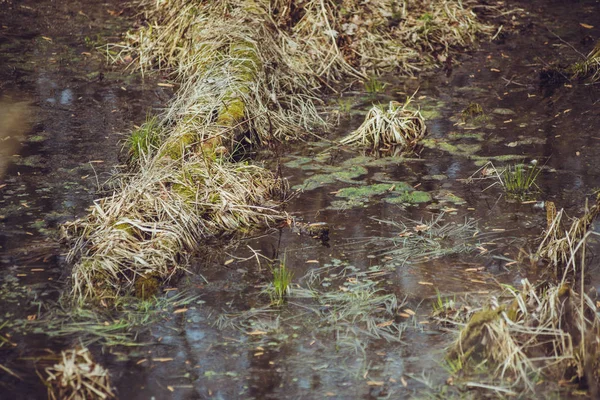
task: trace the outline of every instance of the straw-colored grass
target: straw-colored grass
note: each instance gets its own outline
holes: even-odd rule
[[[364,121],[359,128],[339,141],[343,144],[362,147],[378,152],[382,152],[386,153],[398,151],[405,151],[413,149],[421,139],[425,136],[426,130],[426,126],[422,115],[419,110],[416,110],[408,108],[410,100],[407,100],[404,104],[393,101],[389,103],[389,106],[387,110],[380,106],[373,106],[366,116]]]
[[[126,44],[112,46],[107,52],[117,59],[126,54],[133,59],[132,66],[145,73],[154,68],[170,72],[181,87],[165,113],[136,130],[128,142],[130,159],[136,175],[116,175],[113,195],[96,201],[89,215],[64,227],[72,246],[67,259],[75,264],[72,275],[72,294],[79,300],[98,298],[109,300],[135,287],[135,281],[140,277],[165,280],[186,266],[186,256],[212,236],[272,223],[283,214],[275,209],[285,190],[285,184],[267,171],[258,167],[223,161],[246,147],[297,139],[314,129],[323,128],[325,124],[317,112],[319,89],[342,77],[363,77],[382,69],[397,69],[411,74],[424,66],[441,63],[450,49],[470,45],[477,34],[489,32],[489,28],[477,22],[475,15],[459,1],[444,0],[411,2],[399,9],[390,2],[379,0],[363,3],[346,1],[342,4],[329,0],[294,1],[276,0],[206,2],[182,0],[161,1],[145,0],[139,2],[147,19],[144,27],[129,34]],[[394,147],[410,148],[424,133],[425,128],[419,113],[394,103],[364,130],[377,136],[371,140],[376,151]]]
[[[52,400],[76,400],[105,399],[114,398],[115,396],[111,386],[109,373],[105,368],[95,362],[91,354],[87,348],[77,348],[61,352],[61,358],[60,362],[51,367],[46,368],[47,377],[46,380],[48,388],[48,397]]]
[[[72,239],[72,247],[67,257],[70,262],[76,261],[72,274],[73,294],[80,300],[93,297],[112,298],[124,290],[131,289],[137,277],[155,273],[165,280],[177,271],[175,267],[185,265],[184,253],[193,252],[208,238],[227,232],[243,231],[257,225],[265,225],[277,220],[278,213],[273,209],[276,204],[272,199],[285,190],[285,183],[266,170],[257,166],[210,161],[197,157],[188,159],[185,164],[160,159],[153,163],[142,166],[142,170],[132,179],[122,179],[113,195],[96,201],[90,214],[84,218],[65,225],[66,235]]]
[[[509,288],[510,301],[500,304],[495,300],[487,307],[473,314],[468,323],[462,329],[458,339],[447,357],[453,365],[471,366],[484,363],[494,370],[493,377],[498,379],[505,385],[532,392],[539,391],[538,383],[542,380],[576,383],[588,391],[593,398],[598,397],[600,385],[600,365],[597,360],[600,353],[600,321],[597,305],[586,293],[584,282],[586,274],[586,243],[590,235],[595,235],[594,231],[588,231],[592,220],[598,215],[598,203],[587,211],[583,217],[574,219],[569,230],[560,230],[564,210],[557,213],[544,238],[538,252],[556,271],[562,273],[555,282],[546,282],[535,286],[524,280],[521,290]]]

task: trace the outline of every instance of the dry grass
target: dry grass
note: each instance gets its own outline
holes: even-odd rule
[[[478,33],[487,33],[489,28],[477,22],[474,14],[459,1],[441,0],[410,3],[399,9],[383,0],[361,4],[345,0],[342,4],[329,0],[296,1],[276,0],[206,2],[181,0],[163,1],[144,0],[139,3],[145,12],[146,26],[129,34],[127,43],[107,49],[110,55],[123,61],[131,57],[131,65],[144,73],[154,68],[170,71],[181,86],[165,114],[140,128],[128,143],[134,176],[116,175],[114,194],[95,202],[90,215],[65,226],[65,232],[72,245],[68,260],[75,263],[72,276],[73,296],[79,300],[98,298],[109,300],[133,287],[137,278],[152,276],[167,279],[186,265],[186,254],[194,251],[208,238],[222,233],[249,229],[253,226],[271,223],[282,215],[276,208],[285,191],[285,184],[263,168],[224,162],[243,147],[297,139],[313,129],[326,126],[316,110],[320,101],[317,90],[338,78],[364,75],[363,69],[375,70],[395,68],[407,72],[417,71],[423,66],[442,62],[451,48],[469,45]],[[388,111],[375,116],[376,121],[363,129],[374,135],[373,146],[380,151],[392,146],[410,147],[426,131],[420,115],[394,102]]]
[[[358,146],[372,150],[376,152],[390,153],[390,152],[411,150],[426,133],[426,126],[423,118],[419,110],[413,110],[408,108],[410,99],[403,104],[394,101],[390,102],[387,110],[380,106],[373,106],[366,116],[364,121],[359,128],[341,140],[340,143],[347,145]]]
[[[564,212],[560,211],[556,216],[541,244],[538,255],[546,259],[555,270],[563,273],[555,283],[545,283],[535,286],[524,280],[521,290],[508,288],[510,301],[500,304],[495,300],[485,308],[473,314],[468,323],[461,331],[458,339],[448,355],[451,364],[465,366],[483,362],[495,369],[493,377],[514,388],[534,392],[539,390],[538,384],[543,379],[553,382],[568,382],[588,390],[594,399],[598,396],[600,364],[597,359],[600,354],[600,321],[597,305],[586,293],[584,283],[586,271],[586,243],[590,235],[596,234],[588,230],[591,222],[598,213],[598,203],[587,211],[583,217],[574,220],[569,230],[562,231],[560,222]]]
[[[74,400],[107,399],[116,397],[111,387],[109,374],[107,370],[100,365],[94,362],[91,354],[87,348],[78,348],[61,352],[62,358],[59,363],[51,367],[46,368],[48,391],[48,397],[53,400]]]
[[[227,232],[242,231],[257,225],[266,225],[277,219],[278,214],[274,209],[275,203],[272,199],[285,190],[285,183],[263,168],[250,165],[210,161],[198,157],[181,164],[173,161],[147,164],[133,179],[122,179],[113,195],[96,201],[92,211],[87,217],[65,225],[66,236],[72,239],[72,247],[68,255],[69,262],[77,261],[72,273],[73,293],[80,300],[96,297],[113,298],[123,290],[131,289],[137,277],[157,272],[162,279],[170,277],[178,266],[186,265],[182,254],[195,251],[205,239]]]

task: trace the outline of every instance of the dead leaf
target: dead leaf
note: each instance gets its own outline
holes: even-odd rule
[[[399,313],[398,315],[404,318],[410,318],[410,315],[405,313]]]
[[[384,382],[382,381],[367,381],[367,385],[372,386],[383,386],[384,384]]]
[[[376,326],[381,328],[384,327],[392,325],[395,322],[392,320],[388,320],[390,321],[386,321],[376,325]]]
[[[407,381],[402,377],[400,377],[401,382],[404,387],[407,387]]]
[[[429,285],[433,286],[433,283],[429,282],[419,281],[418,284],[423,285]]]
[[[588,29],[592,29],[595,27],[593,26],[588,24],[582,23],[580,23],[580,27],[581,26],[584,28]]]
[[[408,309],[404,309],[403,311],[408,314],[412,316],[416,315],[416,314],[413,310],[406,308]]]
[[[175,314],[183,313],[189,310],[187,309],[189,308],[180,308],[182,309],[178,309],[173,312]]]
[[[266,331],[262,331],[256,330],[257,331],[248,332],[247,335],[266,335],[267,333]]]
[[[427,225],[425,224],[421,224],[419,225],[418,225],[413,228],[415,232],[423,232],[428,230],[431,228]]]

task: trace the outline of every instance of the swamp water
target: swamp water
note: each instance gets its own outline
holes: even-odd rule
[[[109,346],[96,359],[108,368],[121,398],[141,399],[252,398],[403,398],[439,393],[450,374],[443,366],[445,350],[453,336],[429,319],[437,298],[487,298],[500,292],[500,283],[519,287],[522,277],[535,282],[544,272],[527,263],[513,263],[520,253],[536,251],[531,241],[546,228],[546,213],[535,205],[550,200],[573,216],[581,213],[586,197],[593,197],[600,187],[596,156],[600,153],[599,86],[576,81],[540,85],[539,71],[558,60],[566,65],[581,58],[568,44],[586,54],[600,35],[600,5],[597,1],[517,3],[513,30],[470,54],[463,54],[451,73],[440,72],[417,80],[382,79],[389,83],[383,93],[350,92],[329,101],[331,108],[350,109],[329,139],[336,139],[357,127],[373,103],[385,103],[412,95],[427,120],[428,134],[417,156],[375,158],[322,141],[284,149],[278,163],[293,187],[303,190],[286,207],[298,222],[326,222],[331,228],[326,243],[284,228],[233,244],[219,244],[194,260],[189,272],[165,296],[181,293],[198,297],[173,309],[138,337],[139,347]],[[86,46],[84,37],[121,29],[110,14],[120,12],[118,4],[12,2],[0,5],[3,26],[0,35],[0,91],[30,105],[31,127],[18,156],[13,159],[0,183],[2,318],[0,335],[10,334],[10,344],[0,347],[0,362],[23,379],[3,374],[0,389],[14,398],[43,398],[46,391],[35,374],[57,358],[50,357],[78,339],[49,339],[39,327],[31,328],[39,307],[56,297],[63,266],[60,249],[52,239],[60,223],[83,213],[96,195],[96,174],[101,183],[117,160],[119,132],[144,118],[147,107],[164,105],[165,94],[153,84],[103,69],[101,57]],[[465,181],[489,160],[497,167],[536,159],[542,170],[537,181],[540,190],[527,203],[509,199],[493,180]],[[293,274],[291,293],[286,304],[273,308],[265,291],[272,279],[268,258],[279,258]],[[486,118],[466,119],[463,111],[477,102]],[[401,242],[416,243],[407,251],[399,251]]]

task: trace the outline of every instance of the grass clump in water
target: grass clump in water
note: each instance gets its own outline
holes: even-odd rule
[[[291,291],[291,285],[293,274],[287,267],[286,263],[286,259],[285,255],[283,261],[276,262],[277,266],[272,266],[272,281],[266,290],[269,294],[271,300],[271,304],[277,306],[283,305]]]
[[[580,218],[574,219],[568,231],[560,228],[563,211],[557,212],[540,245],[537,256],[546,261],[556,274],[547,281],[535,286],[523,279],[521,291],[507,286],[508,300],[501,303],[493,298],[487,307],[474,313],[459,335],[448,356],[452,361],[463,366],[463,373],[472,373],[474,364],[484,360],[493,373],[484,383],[476,387],[514,393],[534,393],[541,396],[539,382],[546,382],[544,390],[554,390],[553,382],[568,382],[572,384],[571,390],[586,390],[592,398],[597,398],[600,393],[600,365],[598,361],[600,353],[600,320],[597,303],[588,296],[585,286],[587,267],[586,244],[590,236],[598,234],[589,229],[593,220],[600,212],[598,201]],[[504,294],[500,298],[506,298]]]
[[[518,198],[525,198],[530,195],[539,190],[539,188],[536,183],[536,180],[541,170],[536,164],[525,165],[523,164],[518,164],[506,167],[500,174],[500,182],[508,195]]]
[[[575,64],[570,67],[569,70],[573,77],[581,79],[589,77],[592,82],[596,82],[600,80],[600,40],[596,44],[596,45],[592,51],[588,54],[584,61]]]
[[[341,144],[363,147],[377,152],[390,153],[394,153],[398,151],[407,151],[413,149],[426,132],[426,126],[423,118],[418,110],[412,110],[408,108],[410,98],[403,104],[394,101],[390,102],[387,110],[380,106],[374,106],[368,113],[362,125],[355,131],[341,140]]]

